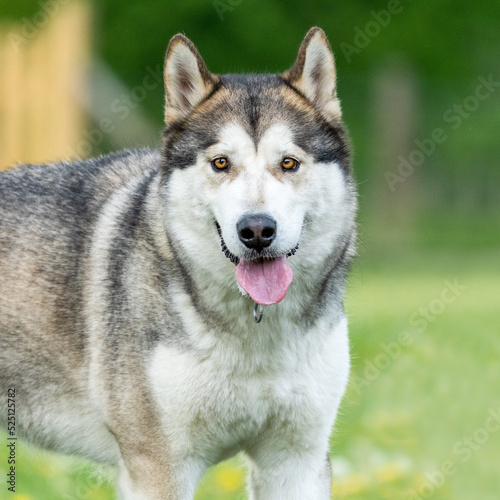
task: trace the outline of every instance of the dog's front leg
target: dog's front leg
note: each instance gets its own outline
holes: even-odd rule
[[[170,459],[167,446],[159,440],[158,442],[148,442],[136,447],[128,448],[121,446],[122,458],[120,465],[120,475],[118,483],[119,500],[192,500],[195,490],[199,473],[197,465],[179,462],[174,465]]]
[[[120,474],[118,482],[119,500],[192,500],[198,479],[202,472],[200,464],[188,462],[185,457],[173,456],[170,439],[164,432],[157,412],[145,388],[141,391],[131,384],[127,391],[123,391],[121,404],[111,406],[108,425],[116,440],[120,450]]]
[[[284,453],[270,454],[250,461],[250,473],[249,496],[250,500],[329,500],[331,493],[331,471],[329,457],[322,454],[315,456],[308,452],[303,454],[298,453],[288,454]]]
[[[120,474],[118,484],[118,496],[119,500],[178,500],[178,497],[173,479],[167,468],[161,467],[159,457],[155,457],[152,453],[145,453],[138,450],[129,450],[125,453],[121,452],[123,457],[120,467]]]

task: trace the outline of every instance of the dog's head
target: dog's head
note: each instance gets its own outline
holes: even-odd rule
[[[290,70],[278,75],[215,75],[210,73],[194,45],[181,33],[173,37],[167,51],[165,65],[166,110],[165,115],[167,126],[163,139],[163,182],[168,198],[167,215],[179,247],[199,259],[200,265],[218,268],[236,267],[236,280],[255,302],[265,305],[277,303],[283,299],[292,280],[294,265],[321,262],[335,251],[348,229],[352,229],[356,205],[350,169],[347,139],[341,123],[341,108],[337,97],[334,58],[325,34],[320,28],[312,28],[302,42],[296,61]]]

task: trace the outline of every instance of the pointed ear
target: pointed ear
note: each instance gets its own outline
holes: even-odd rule
[[[284,78],[299,91],[328,119],[340,119],[341,115],[340,103],[336,95],[336,76],[334,58],[332,51],[324,31],[317,27],[313,27],[307,33],[299,49],[298,55],[293,67],[283,74]]]
[[[210,73],[195,46],[188,38],[181,34],[177,34],[170,41],[165,58],[164,78],[166,98],[165,111],[165,121],[167,125],[186,116],[211,92],[218,81],[218,77]]]

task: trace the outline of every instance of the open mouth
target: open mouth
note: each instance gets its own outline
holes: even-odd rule
[[[298,244],[292,249],[287,254],[275,257],[261,256],[248,260],[241,259],[230,252],[225,244],[219,224],[216,222],[217,230],[221,240],[221,249],[227,258],[236,265],[236,279],[239,284],[250,296],[257,304],[266,305],[276,304],[284,299],[286,295],[293,278],[293,272],[286,258],[295,254],[298,248]]]

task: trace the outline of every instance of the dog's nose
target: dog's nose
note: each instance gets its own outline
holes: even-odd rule
[[[247,247],[255,250],[260,253],[262,250],[270,245],[274,239],[276,234],[277,224],[273,218],[264,214],[258,214],[254,215],[244,215],[237,224],[237,230],[240,241],[244,243]]]

